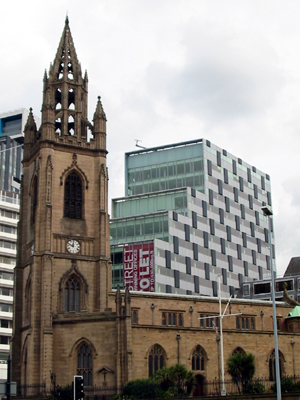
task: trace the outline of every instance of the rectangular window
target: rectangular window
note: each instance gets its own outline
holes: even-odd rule
[[[227,197],[225,197],[225,200],[226,212],[230,212],[230,199]]]
[[[258,253],[261,253],[261,239],[259,238],[257,238],[257,249]]]
[[[221,154],[218,150],[217,152],[217,165],[220,166],[221,166]]]
[[[214,221],[213,219],[209,219],[210,227],[210,233],[211,235],[215,235],[215,226]]]
[[[259,279],[262,280],[263,280],[263,269],[260,265],[258,268],[259,275]]]
[[[245,296],[249,296],[250,294],[250,286],[249,284],[245,284],[244,286],[243,284],[243,295]]]
[[[219,178],[218,181],[218,193],[221,195],[223,195],[223,184],[221,180]]]
[[[265,180],[264,176],[261,176],[261,186],[262,190],[265,190]]]
[[[216,251],[212,249],[211,251],[211,255],[212,265],[215,266],[216,266]]]
[[[255,212],[256,225],[259,226],[260,224],[260,218],[259,213],[260,212],[256,211]]]
[[[212,281],[213,297],[217,297],[218,295],[218,291],[217,286],[218,286],[216,281]]]
[[[232,171],[234,175],[237,175],[237,164],[235,160],[232,160]]]
[[[228,258],[228,268],[230,272],[233,272],[233,260],[232,256],[229,255]]]
[[[191,188],[191,196],[195,198],[196,196],[196,192],[195,188]]]
[[[255,237],[255,226],[253,222],[250,222],[250,226],[251,236],[254,237]]]
[[[246,249],[247,245],[247,236],[245,232],[242,233],[243,247],[245,247]]]
[[[199,293],[199,276],[194,276],[194,289],[195,293]]]
[[[220,223],[221,224],[223,225],[224,223],[224,210],[221,208],[219,208]]]
[[[258,199],[258,188],[256,184],[253,185],[254,191],[254,198],[257,199]]]
[[[186,273],[189,275],[191,275],[191,258],[189,257],[185,257],[186,267]]]
[[[175,254],[179,254],[179,241],[178,237],[174,236],[173,235],[173,240],[174,252]]]
[[[240,244],[237,244],[237,257],[240,261],[242,259],[242,255],[241,246]]]
[[[235,217],[236,229],[236,230],[240,231],[240,217],[236,215]]]
[[[170,285],[166,285],[166,293],[172,293],[172,286]]]
[[[178,213],[174,211],[173,212],[173,219],[174,221],[178,221]]]
[[[208,233],[204,231],[203,231],[204,247],[207,248],[209,247],[209,242],[208,238],[209,240]]]
[[[266,255],[266,257],[267,269],[270,270],[270,256]]]
[[[224,238],[220,238],[221,249],[221,253],[223,254],[227,254],[226,253],[225,239]]]
[[[203,200],[202,203],[202,208],[203,216],[206,217],[207,217],[207,202]]]
[[[185,236],[185,241],[190,242],[190,226],[186,224],[184,224]]]
[[[231,242],[231,227],[230,226],[226,226],[227,240],[227,241]]]
[[[197,213],[194,211],[192,211],[192,227],[196,229],[197,229]]]
[[[244,274],[247,278],[249,276],[248,273],[248,262],[246,261],[243,262],[244,266]]]
[[[206,263],[204,264],[205,272],[205,278],[206,280],[210,280],[210,267],[208,263]]]
[[[242,177],[239,177],[239,179],[240,191],[243,192],[244,190],[244,181]]]
[[[243,282],[243,274],[240,273],[238,274],[239,286],[241,286]]]
[[[269,230],[266,228],[264,228],[264,232],[265,240],[266,243],[269,243]]]
[[[198,260],[198,244],[194,243],[193,244],[193,256],[194,260],[198,261],[196,260]]]
[[[238,202],[238,190],[235,186],[233,189],[234,195],[234,201],[237,202]]]
[[[180,288],[180,272],[178,270],[174,270],[174,282],[175,288]]]
[[[228,184],[229,182],[228,175],[228,171],[225,167],[224,170],[224,183]]]
[[[248,197],[249,203],[249,207],[252,211],[253,209],[253,199],[252,195],[249,194]]]
[[[252,250],[252,262],[255,266],[257,261],[256,255],[256,251],[254,250]]]
[[[249,183],[251,183],[252,182],[251,169],[249,168],[247,168],[247,178]]]
[[[269,206],[273,205],[272,204],[271,201],[271,193],[269,192],[267,192],[267,201]]]
[[[223,284],[226,285],[227,285],[227,270],[223,268],[222,269],[222,274]]]
[[[244,204],[241,204],[240,206],[241,214],[241,218],[244,219],[245,219],[245,208]]]
[[[212,205],[213,205],[213,193],[212,189],[209,189],[209,204]]]
[[[166,264],[166,268],[171,269],[171,252],[169,250],[165,250],[165,256]]]
[[[207,164],[208,174],[210,176],[212,176],[212,164],[211,160],[207,160]]]

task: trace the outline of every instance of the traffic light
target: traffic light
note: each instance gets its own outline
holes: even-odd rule
[[[83,376],[77,375],[75,375],[74,378],[74,400],[79,400],[83,399],[84,395],[83,384]]]

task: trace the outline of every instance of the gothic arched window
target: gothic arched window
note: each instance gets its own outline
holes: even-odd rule
[[[79,312],[80,310],[80,284],[78,280],[75,276],[71,276],[67,281],[65,285],[64,292],[64,311],[67,312],[71,311],[75,311]]]
[[[148,360],[149,370],[149,377],[153,376],[157,370],[161,369],[165,366],[166,362],[165,363],[166,357],[165,352],[161,346],[157,344],[153,346],[149,352]]]
[[[233,356],[237,354],[237,353],[241,353],[241,355],[246,355],[246,354],[245,350],[240,347],[237,347],[233,350],[232,355]]]
[[[269,379],[270,381],[274,381],[276,380],[275,365],[275,351],[274,348],[270,355],[269,360]],[[279,367],[280,377],[282,377],[283,371],[283,365],[284,359],[283,354],[279,351],[278,350],[279,356]]]
[[[38,180],[37,175],[34,179],[33,185],[32,202],[32,224],[34,224],[36,220],[36,214],[38,202]]]
[[[199,345],[195,348],[195,349],[192,356],[192,370],[195,370],[200,371],[198,370],[204,371],[205,369],[205,357],[206,357],[204,349]]]
[[[68,218],[78,219],[82,219],[82,183],[80,177],[76,171],[72,171],[67,177],[65,183],[64,211],[64,216]]]
[[[90,346],[85,343],[83,343],[78,350],[77,359],[77,374],[83,376],[83,382],[84,386],[92,386],[92,354]]]

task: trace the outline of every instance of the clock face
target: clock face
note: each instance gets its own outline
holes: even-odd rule
[[[67,243],[66,247],[68,252],[72,254],[76,254],[79,253],[80,249],[80,245],[79,241],[74,239],[70,239]]]

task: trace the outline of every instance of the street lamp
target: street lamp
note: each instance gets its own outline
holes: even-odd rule
[[[275,293],[275,282],[273,268],[273,256],[272,252],[271,233],[272,228],[271,221],[271,217],[273,214],[271,208],[267,206],[263,206],[262,208],[264,215],[268,217],[269,231],[269,236],[268,234],[269,239],[270,251],[270,258],[271,280],[272,303],[273,309],[273,329],[274,333],[275,355],[275,368],[276,382],[277,396],[277,400],[281,400],[281,384],[280,380],[279,357],[278,345],[277,324],[276,314]]]

